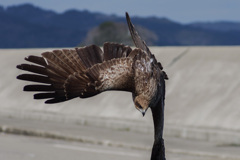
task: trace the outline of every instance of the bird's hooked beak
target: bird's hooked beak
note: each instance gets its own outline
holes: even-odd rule
[[[145,114],[146,113],[148,108],[146,109],[141,108],[137,108],[142,114],[144,118]]]
[[[140,110],[140,111],[142,114],[144,118],[146,111],[144,110]]]

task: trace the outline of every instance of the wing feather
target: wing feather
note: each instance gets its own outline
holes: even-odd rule
[[[46,66],[47,64],[45,60],[41,57],[36,56],[32,55],[27,57],[26,56],[25,60],[31,62],[42,66]]]
[[[130,18],[127,12],[126,13],[126,17],[129,29],[133,40],[136,47],[141,49],[145,51],[149,54],[150,57],[151,53],[145,42],[146,41],[143,41],[137,32],[133,24],[132,23]]]
[[[65,84],[66,92],[71,93],[75,92],[77,94],[82,98],[90,97],[107,90],[113,90],[132,91],[133,85],[132,81],[133,76],[132,67],[132,59],[127,57],[125,58],[112,59],[108,61],[104,61],[103,63],[94,65],[85,72],[84,77],[82,77],[82,74],[75,74],[70,76]],[[68,94],[66,95],[69,96]]]
[[[51,63],[51,65],[58,68],[58,70],[61,70],[66,75],[73,73],[74,73],[74,70],[73,70],[61,59],[57,56],[56,55],[55,53],[59,51],[56,50],[52,52],[48,52],[42,53],[42,55],[47,61],[47,62]]]
[[[48,83],[46,84],[51,83],[50,79],[48,77],[32,74],[22,74],[17,77],[17,78],[21,80],[29,81],[41,83]]]
[[[76,50],[81,60],[81,63],[84,64],[84,69],[85,69],[89,68],[95,64],[100,63],[104,62],[103,61],[103,53],[101,49],[97,46],[96,45],[92,45],[90,46],[89,46],[81,48],[76,48]]]
[[[23,70],[39,74],[44,75],[48,74],[47,73],[47,72],[46,68],[39,66],[27,64],[20,64],[22,65],[17,65],[17,68]]]
[[[78,97],[84,98],[93,96],[107,90],[121,90],[130,91],[132,82],[132,61],[135,54],[131,54],[132,50],[129,46],[125,46],[121,44],[113,43],[104,43],[104,52],[97,46],[93,45],[81,48],[77,48],[72,50],[65,49],[61,50],[54,50],[50,52],[46,52],[42,53],[42,57],[34,56],[30,56],[26,58],[26,60],[35,64],[22,64],[17,66],[19,69],[31,72],[34,74],[24,74],[17,77],[18,79],[40,83],[43,84],[34,84],[25,86],[24,91],[42,92],[34,95],[34,99],[47,99],[46,103],[56,103],[66,101],[73,98]]]
[[[55,88],[51,85],[28,85],[24,86],[24,89],[22,90],[27,91],[55,91]]]
[[[154,65],[160,68],[160,70],[163,70],[162,64],[156,60],[155,56],[152,54],[150,50],[146,44],[144,40],[142,40],[135,28],[131,21],[131,20],[127,12],[126,13],[126,17],[128,25],[131,35],[132,38],[136,47],[141,49],[146,52],[149,57],[151,60],[153,64]],[[168,79],[168,77],[166,73],[164,71],[164,79]]]
[[[157,62],[155,56],[150,51],[146,44],[138,34],[127,12],[126,14],[127,21],[132,38],[137,48],[133,50],[128,46],[121,44],[106,42],[103,47],[103,51],[97,45],[92,45],[80,48],[70,49],[54,50],[50,52],[46,52],[42,53],[42,57],[34,56],[32,55],[25,58],[25,60],[34,64],[22,64],[17,66],[17,68],[26,71],[33,73],[31,74],[24,74],[17,76],[18,79],[28,81],[35,82],[41,84],[33,84],[24,86],[24,91],[30,91],[37,92],[34,96],[35,99],[47,99],[44,103],[57,103],[66,101],[76,97],[87,98],[108,90],[117,90],[135,92],[136,90],[136,83],[139,79],[143,81],[152,74],[148,66],[162,68],[161,63]],[[135,78],[138,74],[143,76],[139,78]],[[164,71],[164,78],[168,78]],[[144,89],[145,82],[142,85]]]
[[[103,60],[106,61],[110,60],[114,58],[116,58],[129,57],[127,56],[131,53],[132,49],[128,46],[126,46],[122,44],[114,43],[113,43],[108,42],[104,43],[103,49],[104,51],[104,55]]]

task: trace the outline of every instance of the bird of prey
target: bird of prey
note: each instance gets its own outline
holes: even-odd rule
[[[38,83],[24,86],[24,91],[31,91],[38,92],[34,95],[34,99],[46,99],[45,103],[57,103],[66,101],[77,97],[84,98],[91,97],[105,91],[115,90],[132,92],[133,101],[137,110],[138,110],[144,115],[148,108],[151,108],[153,117],[155,134],[154,139],[155,139],[152,150],[151,160],[165,160],[165,154],[163,137],[164,110],[165,90],[165,79],[169,79],[163,69],[161,63],[157,61],[155,57],[150,51],[146,44],[140,37],[130,19],[128,13],[126,13],[126,17],[129,29],[136,48],[134,49],[128,46],[122,44],[105,42],[103,46],[103,52],[99,46],[93,45],[79,48],[71,49],[54,50],[49,52],[44,52],[41,57],[31,55],[24,59],[34,64],[23,64],[16,66],[19,69],[31,72],[33,74],[24,74],[17,76],[17,79],[34,82]]]

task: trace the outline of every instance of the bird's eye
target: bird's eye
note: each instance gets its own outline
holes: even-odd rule
[[[136,101],[136,105],[139,109],[143,109],[143,107],[137,102]]]

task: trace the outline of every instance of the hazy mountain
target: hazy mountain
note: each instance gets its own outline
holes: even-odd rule
[[[108,41],[109,42],[114,42],[127,44],[132,46],[134,44],[131,38],[131,35],[129,34],[128,27],[125,23],[121,22],[114,22],[109,21],[101,23],[98,27],[95,27],[89,31],[85,39],[81,42],[80,46],[91,44],[101,45],[105,43],[104,42]],[[137,26],[135,26],[141,36],[148,44],[148,45],[152,45],[158,40],[158,36],[154,33],[147,29],[141,26],[135,25]]]
[[[232,22],[222,21],[220,22],[201,22],[191,23],[189,26],[205,29],[219,31],[240,31],[240,21],[239,23],[235,22]]]
[[[92,31],[92,29],[107,21],[111,21],[126,24],[125,17],[120,17],[112,15],[107,15],[99,13],[94,13],[87,11],[69,10],[63,13],[58,13],[40,8],[29,4],[22,4],[24,5],[12,6],[6,8],[0,7],[0,48],[9,48],[44,47],[72,47],[76,46],[86,39],[88,32]],[[239,23],[230,22],[202,23],[195,23],[184,25],[165,18],[150,17],[146,18],[136,17],[132,17],[132,20],[135,25],[141,27],[145,30],[151,31],[151,34],[155,36],[154,41],[151,41],[151,44],[156,45],[240,45],[240,34]]]

